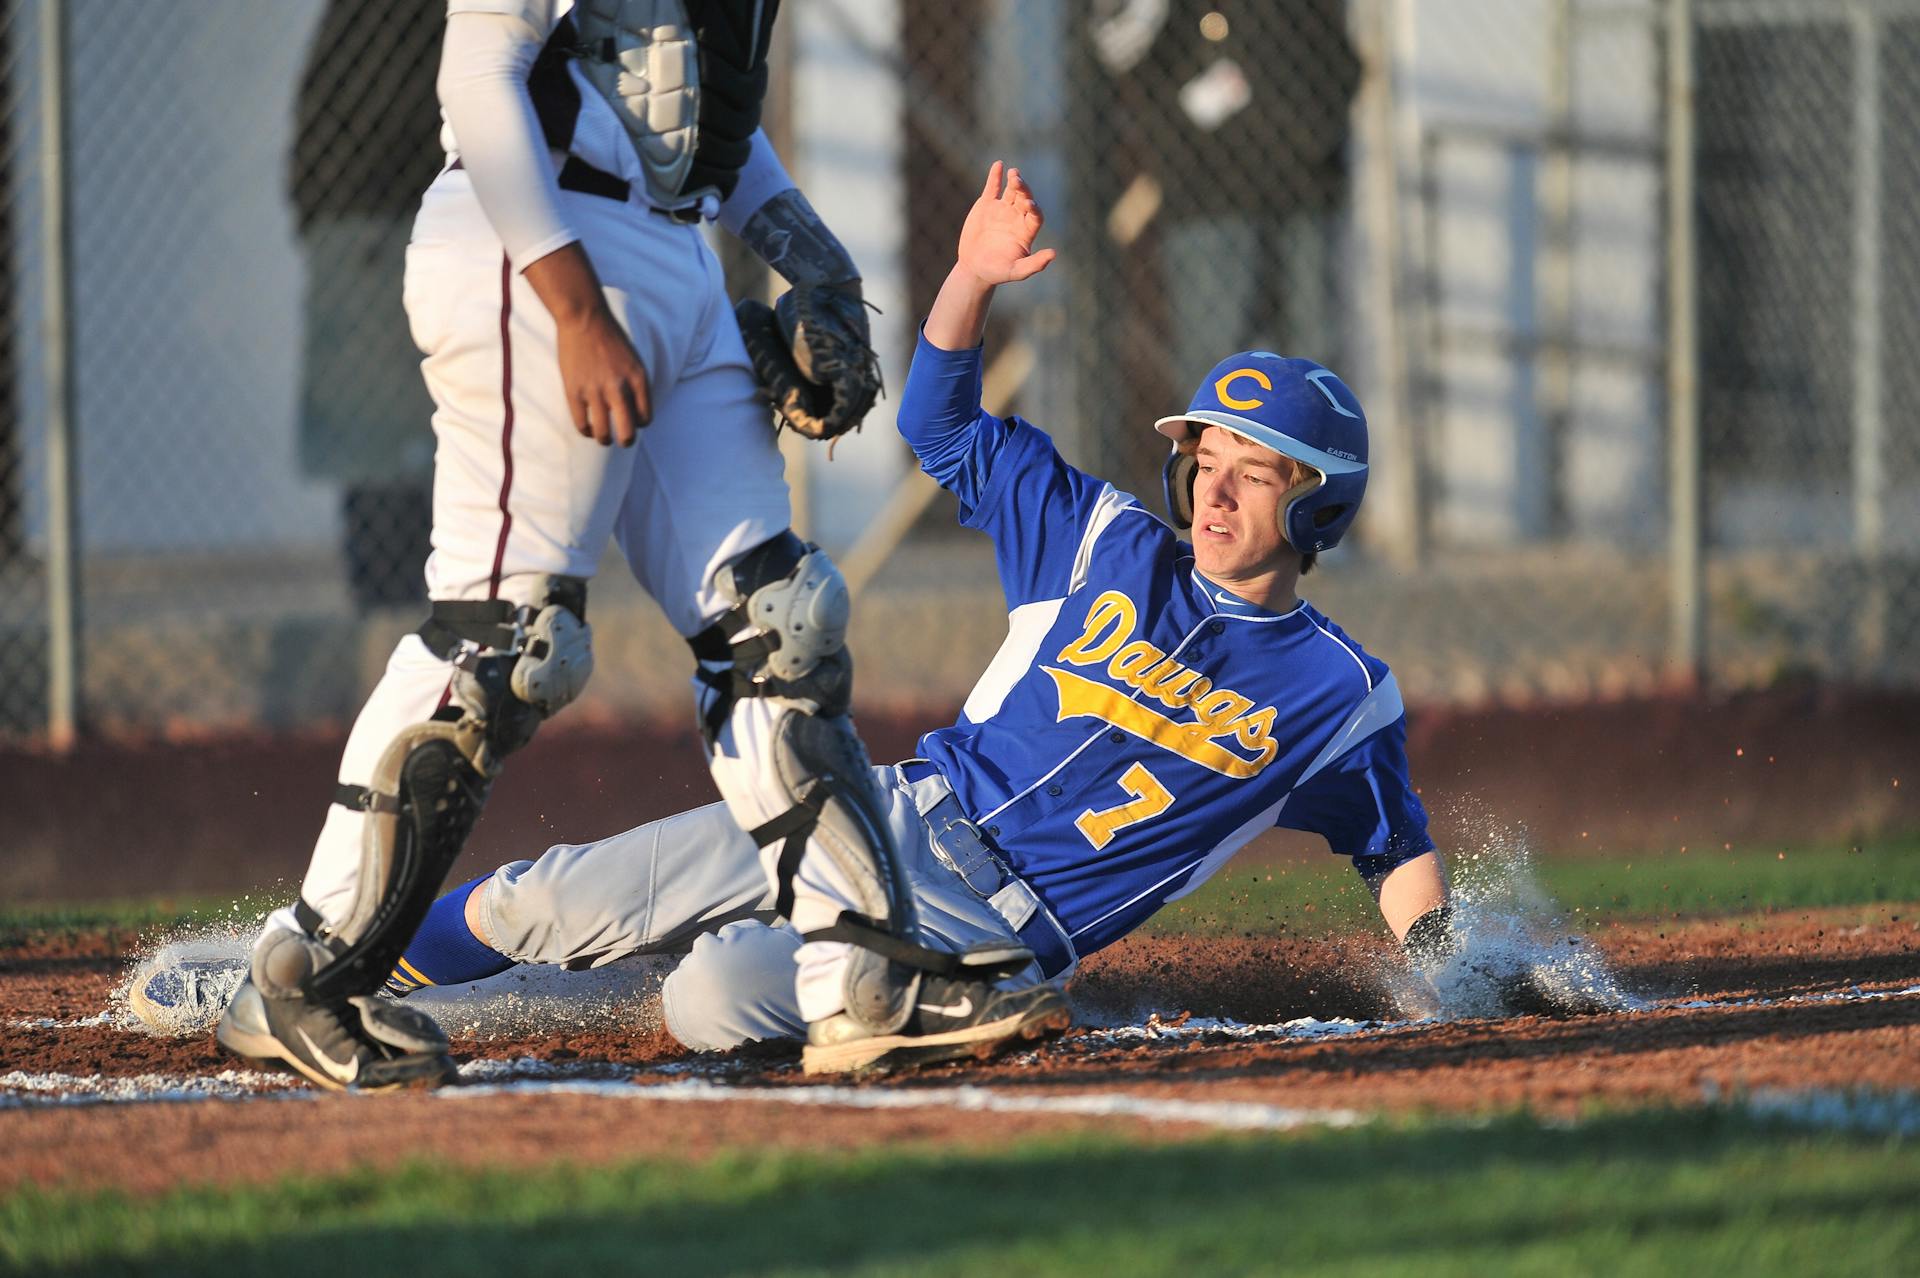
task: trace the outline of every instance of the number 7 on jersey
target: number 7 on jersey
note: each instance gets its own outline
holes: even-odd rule
[[[1174,802],[1174,796],[1142,763],[1134,762],[1118,782],[1133,797],[1129,802],[1101,811],[1087,810],[1076,820],[1075,825],[1096,850],[1104,847],[1120,830],[1151,818],[1165,811]]]

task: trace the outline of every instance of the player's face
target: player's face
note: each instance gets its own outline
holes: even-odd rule
[[[1222,585],[1254,579],[1278,569],[1288,558],[1298,558],[1281,533],[1280,516],[1283,500],[1300,475],[1297,465],[1279,453],[1222,428],[1209,425],[1199,440],[1196,456],[1198,468],[1194,489],[1194,521],[1192,533],[1197,569]]]

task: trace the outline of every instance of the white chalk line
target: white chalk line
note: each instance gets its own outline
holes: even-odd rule
[[[49,1106],[252,1099],[279,1094],[294,1097],[310,1094],[292,1077],[258,1071],[228,1069],[212,1075],[177,1075],[152,1073],[121,1077],[16,1071],[0,1074],[0,1110]]]
[[[1659,1005],[1666,1008],[1683,1009],[1758,1007],[1836,1002],[1866,1002],[1920,995],[1920,983],[1903,989],[1882,991],[1866,991],[1856,985],[1848,990],[1770,998],[1758,997],[1727,999],[1698,999],[1682,1001],[1672,1001]]]
[[[1236,1101],[1192,1101],[1120,1091],[1044,1094],[974,1085],[935,1088],[738,1086],[697,1078],[668,1083],[563,1076],[571,1071],[598,1068],[524,1060],[474,1062],[481,1070],[463,1069],[463,1076],[500,1077],[521,1072],[513,1081],[471,1084],[432,1093],[434,1099],[454,1102],[499,1096],[574,1095],[626,1101],[684,1103],[752,1103],[807,1108],[895,1111],[912,1110],[1118,1118],[1209,1127],[1216,1130],[1282,1132],[1311,1128],[1349,1128],[1383,1117],[1347,1108],[1315,1109]],[[318,1100],[324,1095],[281,1076],[245,1071],[227,1071],[212,1077],[151,1075],[107,1080],[59,1075],[0,1075],[0,1087],[26,1088],[28,1095],[0,1096],[0,1109],[110,1103],[216,1100]],[[1701,1093],[1708,1105],[1815,1129],[1908,1137],[1920,1134],[1920,1093],[1775,1089],[1725,1095],[1709,1084]],[[1581,1123],[1548,1123],[1557,1129],[1576,1130]]]
[[[61,1020],[50,1018],[33,1018],[9,1022],[9,1028],[31,1030],[52,1030],[82,1028],[109,1027],[133,1029],[138,1027],[138,1020],[111,1007],[93,1016],[70,1020]]]
[[[463,1079],[503,1078],[510,1081],[472,1083],[431,1093],[437,1100],[460,1101],[500,1096],[579,1095],[621,1100],[696,1103],[743,1103],[864,1110],[931,1110],[1132,1118],[1150,1122],[1185,1123],[1238,1131],[1286,1131],[1308,1126],[1346,1127],[1367,1120],[1360,1112],[1342,1109],[1304,1109],[1251,1102],[1195,1102],[1121,1092],[1029,1095],[976,1085],[900,1089],[835,1086],[773,1088],[729,1085],[698,1077],[668,1083],[567,1075],[605,1073],[605,1066],[559,1066],[531,1059],[516,1061],[479,1061],[462,1068]],[[0,1088],[17,1089],[12,1095],[0,1095],[0,1109],[146,1102],[157,1103],[211,1100],[317,1099],[324,1095],[282,1076],[248,1071],[225,1071],[215,1076],[146,1075],[115,1079],[54,1074],[32,1075],[16,1072],[0,1076]]]
[[[1183,1044],[1195,1042],[1248,1043],[1317,1039],[1369,1034],[1414,1026],[1431,1022],[1302,1017],[1278,1024],[1248,1024],[1224,1018],[1191,1017],[1179,1022],[1161,1022],[1156,1015],[1141,1025],[1104,1026],[1085,1029],[1071,1037],[1052,1044],[1049,1050],[1055,1053],[1088,1054],[1162,1044]]]
[[[1305,1109],[1250,1102],[1195,1102],[1123,1092],[1035,1094],[977,1085],[935,1088],[902,1088],[827,1086],[769,1088],[730,1086],[701,1079],[668,1084],[562,1081],[465,1087],[435,1092],[436,1098],[458,1101],[496,1095],[553,1094],[601,1096],[628,1100],[697,1103],[749,1102],[778,1105],[869,1110],[935,1109],[962,1112],[1015,1113],[1136,1118],[1151,1122],[1189,1123],[1230,1130],[1290,1131],[1305,1126],[1347,1127],[1368,1121],[1367,1115],[1347,1109]]]
[[[124,1077],[17,1071],[0,1074],[0,1109],[45,1106],[258,1099],[262,1097],[315,1098],[327,1095],[288,1072],[229,1069],[213,1075],[145,1074]],[[532,1085],[556,1081],[631,1079],[636,1069],[609,1062],[555,1062],[528,1057],[513,1059],[483,1058],[459,1066],[461,1081],[497,1087],[521,1080]],[[745,1063],[725,1062],[717,1064],[675,1063],[646,1071],[664,1076],[722,1076],[746,1071]]]
[[[1199,1041],[1260,1042],[1377,1034],[1449,1023],[1446,1017],[1393,1020],[1322,1019],[1305,1017],[1277,1024],[1259,1025],[1218,1018],[1193,1017],[1183,1021],[1162,1023],[1156,1016],[1142,1025],[1105,1027],[1087,1030],[1055,1046],[1071,1050],[1082,1045],[1092,1050]],[[1840,1002],[1870,1002],[1920,995],[1919,984],[1898,990],[1866,991],[1856,986],[1849,990],[1771,998],[1664,1000],[1624,1009],[1618,1015],[1663,1011],[1778,1006]]]

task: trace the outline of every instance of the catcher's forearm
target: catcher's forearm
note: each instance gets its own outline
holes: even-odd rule
[[[938,348],[950,351],[969,350],[981,345],[994,288],[957,264],[943,283],[926,321],[924,330],[927,340]]]
[[[740,238],[761,258],[792,285],[841,285],[859,280],[859,271],[847,250],[822,221],[802,192],[790,187],[764,202],[740,229]]]
[[[584,250],[577,241],[566,245],[530,264],[524,272],[525,277],[546,308],[561,327],[587,320],[594,313],[607,307],[598,277]]]

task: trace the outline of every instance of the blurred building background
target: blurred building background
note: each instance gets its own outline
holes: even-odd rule
[[[989,406],[1034,419],[1079,463],[1158,503],[1161,440],[1149,429],[1221,354],[1256,345],[1312,356],[1342,371],[1368,404],[1376,451],[1367,508],[1303,590],[1398,669],[1410,698],[1433,705],[1608,699],[1674,686],[1751,687],[1808,674],[1866,686],[1920,687],[1920,319],[1907,301],[1920,274],[1920,144],[1905,126],[1920,95],[1920,0],[793,0],[782,20],[769,124],[798,179],[862,264],[887,374],[894,388],[988,161],[1019,164],[1045,203],[1058,264],[999,299],[989,340]],[[334,727],[352,716],[396,635],[416,624],[432,439],[398,297],[408,211],[434,173],[439,0],[9,0],[0,7],[0,271],[9,317],[0,334],[0,739]],[[838,450],[789,450],[803,530],[832,548],[860,591],[855,636],[863,703],[944,709],[958,703],[1005,630],[989,554],[912,468],[886,403]],[[600,668],[579,717],[687,716],[686,651],[611,560],[594,586]],[[722,244],[739,289],[765,290],[766,274]]]

